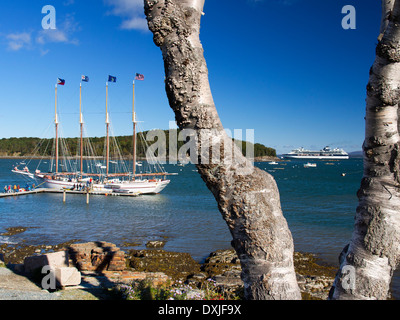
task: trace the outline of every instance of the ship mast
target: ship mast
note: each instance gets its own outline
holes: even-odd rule
[[[134,92],[135,84],[133,80],[133,90],[132,109],[132,113],[133,131],[133,173],[133,178],[135,181],[136,165],[136,122],[134,108]]]
[[[57,83],[55,86],[55,125],[55,164],[56,165],[55,169],[55,173],[58,173],[58,158],[59,154],[58,135],[58,125],[57,106]]]
[[[83,126],[82,107],[82,83],[80,83],[80,168],[81,178],[83,174]]]
[[[106,82],[106,174],[108,177],[109,169],[109,124],[108,105],[108,82]]]

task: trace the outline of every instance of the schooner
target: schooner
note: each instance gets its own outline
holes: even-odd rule
[[[136,126],[137,124],[135,110],[135,81],[133,79],[132,92],[132,121],[133,125],[132,172],[129,171],[124,163],[125,171],[110,173],[110,138],[110,122],[108,110],[108,82],[116,82],[116,77],[109,76],[106,85],[106,99],[105,122],[106,128],[105,147],[106,151],[105,160],[105,166],[98,162],[93,166],[91,172],[85,172],[84,167],[83,132],[84,124],[82,110],[82,81],[88,82],[88,76],[82,76],[80,85],[79,112],[80,135],[79,142],[79,170],[69,171],[71,172],[59,170],[59,124],[57,108],[57,85],[65,85],[65,80],[58,78],[55,88],[55,115],[54,119],[55,131],[55,168],[54,172],[50,171],[45,173],[37,169],[32,174],[26,166],[22,171],[15,167],[12,172],[24,175],[32,179],[36,179],[43,187],[59,190],[67,189],[72,190],[79,186],[83,186],[89,190],[98,193],[108,194],[113,193],[126,193],[135,195],[142,194],[155,194],[161,192],[170,182],[166,177],[172,174],[166,172],[159,164],[160,171],[156,172],[136,173],[136,144]],[[136,74],[136,80],[143,80],[143,75]]]

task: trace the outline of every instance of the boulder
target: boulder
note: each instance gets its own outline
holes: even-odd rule
[[[65,267],[69,267],[68,251],[58,251],[60,252],[48,253],[43,255],[29,256],[24,259],[24,269],[26,273],[31,273],[40,268],[40,269],[47,265],[54,269]]]
[[[55,274],[56,280],[59,286],[65,287],[68,286],[72,286],[79,285],[81,282],[81,273],[74,267],[61,267],[55,269]]]

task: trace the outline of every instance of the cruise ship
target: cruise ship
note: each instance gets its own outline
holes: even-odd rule
[[[303,159],[332,160],[338,160],[349,159],[349,155],[342,149],[337,148],[331,149],[328,145],[319,151],[315,151],[307,150],[301,147],[293,150],[287,154],[281,155],[287,159]]]

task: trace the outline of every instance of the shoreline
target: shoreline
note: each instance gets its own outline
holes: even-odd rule
[[[167,241],[151,241],[146,244],[146,249],[124,249],[139,245],[134,243],[127,243],[121,244],[121,249],[113,244],[101,241],[91,242],[83,242],[77,238],[55,245],[32,245],[23,240],[19,243],[0,243],[0,268],[2,259],[5,267],[11,270],[23,270],[24,258],[67,250],[73,247],[84,247],[96,243],[104,243],[117,249],[125,258],[126,269],[118,271],[105,271],[96,275],[89,269],[81,271],[84,277],[109,276],[130,279],[129,274],[140,275],[144,280],[148,276],[157,275],[174,281],[178,279],[186,283],[199,283],[208,278],[212,279],[225,292],[241,291],[243,286],[240,276],[241,270],[240,261],[233,249],[224,249],[211,252],[204,262],[195,261],[189,253],[166,251],[162,249]],[[294,252],[294,262],[298,283],[301,290],[303,300],[326,300],[336,272],[338,267],[329,265],[312,253]],[[25,232],[29,227],[20,227],[9,227],[0,236],[7,236],[11,242],[13,235]],[[87,261],[94,261],[97,255]]]
[[[50,156],[36,156],[32,155],[22,156],[16,156],[0,155],[0,159],[7,159],[11,160],[14,159],[18,160],[33,159],[37,160],[41,159],[46,160],[52,159],[52,157]],[[255,162],[260,162],[279,161],[285,161],[280,158],[276,156],[263,156],[261,157],[256,157],[252,160]],[[90,157],[84,156],[83,158],[84,160],[91,159],[102,159],[105,157],[99,156]],[[123,156],[122,159],[125,160],[132,160],[132,156]],[[137,161],[146,161],[146,157],[137,157]],[[70,160],[76,159],[79,159],[79,157],[75,156],[71,156],[66,158]],[[167,158],[167,162],[169,161]]]

